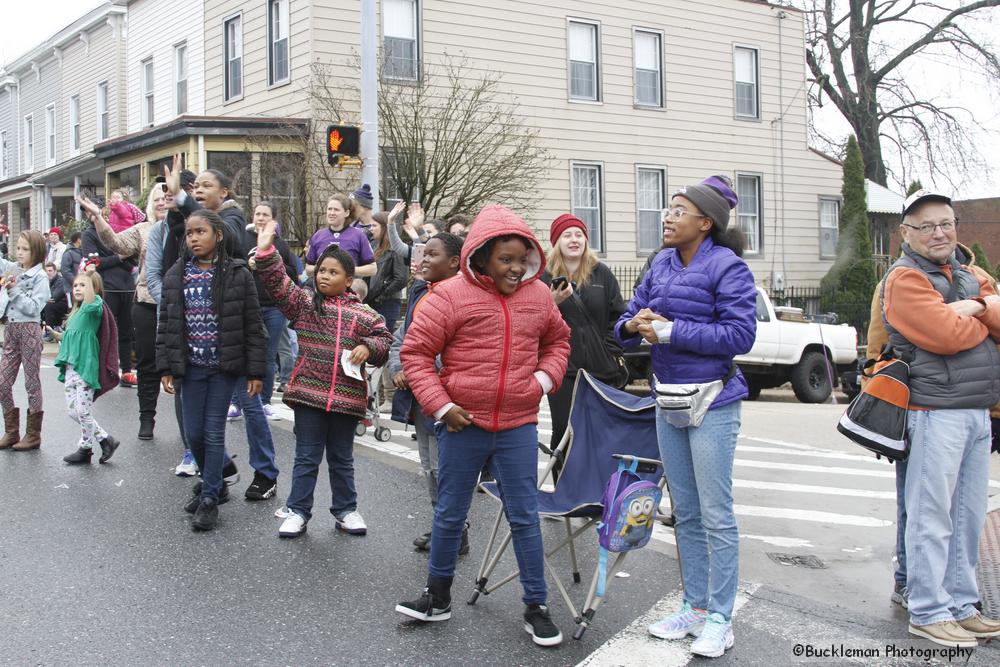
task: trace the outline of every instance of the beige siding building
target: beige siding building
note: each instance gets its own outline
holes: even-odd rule
[[[5,216],[13,233],[29,226],[45,230],[68,219],[79,217],[73,198],[75,192],[93,195],[104,190],[103,164],[93,156],[95,143],[124,132],[125,106],[123,95],[125,7],[108,4],[93,10],[0,70],[0,119],[7,118],[0,131],[7,133],[9,145],[4,179],[0,179],[0,210]]]
[[[660,244],[660,212],[674,191],[717,172],[732,177],[742,202],[733,218],[748,236],[748,261],[761,284],[815,286],[830,266],[835,250],[841,176],[840,165],[808,149],[803,15],[795,10],[752,0],[621,0],[613,4],[587,0],[379,0],[378,33],[385,76],[400,86],[421,85],[422,73],[448,57],[466,57],[472,74],[494,71],[551,157],[546,174],[535,183],[538,205],[524,214],[544,238],[554,217],[569,210],[588,222],[593,246],[609,264],[639,266]],[[108,136],[94,138],[95,74],[78,83],[82,117],[80,158],[96,143],[93,156],[104,168],[104,187],[147,185],[174,152],[180,152],[190,168],[217,167],[233,175],[244,206],[263,196],[283,199],[302,230],[318,224],[305,210],[303,200],[326,198],[317,183],[293,183],[282,165],[301,148],[301,137],[333,120],[358,120],[356,60],[360,47],[360,4],[328,0],[177,0],[119,0],[101,10],[117,15],[127,10],[127,42],[119,57],[103,53],[102,75],[111,89]],[[87,64],[82,37],[69,45],[62,33],[4,70],[0,91],[0,131],[6,130],[10,162],[24,164],[24,116],[31,115],[32,174],[53,167],[46,157],[45,104],[54,103],[59,127],[70,131],[67,53]],[[343,118],[330,118],[310,92],[316,84],[313,63],[330,68],[344,79]],[[122,38],[105,19],[100,28],[113,36],[90,40],[89,51]],[[66,136],[59,135],[57,165],[69,155]],[[361,172],[347,170],[344,181],[357,182]],[[62,66],[52,50],[63,49]]]
[[[383,0],[379,4],[379,33],[387,68],[403,86],[418,83],[422,68],[448,55],[468,57],[472,71],[496,71],[553,158],[547,176],[537,184],[540,205],[526,215],[544,237],[551,219],[571,209],[590,224],[592,244],[610,264],[637,264],[659,246],[659,213],[674,190],[717,172],[732,177],[743,202],[735,218],[746,232],[751,251],[747,256],[759,281],[816,285],[832,260],[829,224],[836,224],[841,174],[838,166],[808,149],[803,16],[798,11],[747,0],[624,0],[614,5],[584,0],[507,0]],[[309,98],[311,61],[350,71],[360,45],[359,3],[275,1],[248,6],[236,0],[205,0],[206,108],[207,115],[304,116],[323,124]],[[287,76],[275,80],[276,39],[286,39]],[[821,245],[822,223],[827,225],[827,242]]]

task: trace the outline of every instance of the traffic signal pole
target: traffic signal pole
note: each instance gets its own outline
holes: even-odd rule
[[[379,163],[378,106],[376,0],[362,0],[361,5],[361,113],[362,122],[361,145],[361,156],[363,160],[362,182],[370,185],[373,197],[373,212],[380,211],[379,174]]]

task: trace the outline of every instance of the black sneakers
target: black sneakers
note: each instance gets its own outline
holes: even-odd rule
[[[217,500],[210,498],[201,499],[201,500],[195,512],[191,522],[192,529],[196,531],[209,531],[214,529],[218,520],[218,513]]]
[[[452,578],[446,578],[428,577],[428,585],[424,590],[422,595],[416,600],[402,602],[396,605],[395,610],[400,613],[417,620],[428,622],[434,622],[447,620],[451,618],[451,608],[450,589],[452,582]]]
[[[259,472],[255,472],[253,480],[245,492],[245,499],[252,501],[258,501],[268,499],[276,495],[277,484],[276,481],[269,478]]]
[[[108,435],[107,437],[99,442],[101,448],[102,454],[99,459],[100,464],[106,463],[114,454],[120,443],[112,436]]]
[[[524,613],[525,630],[530,633],[535,644],[544,647],[558,646],[562,641],[562,634],[556,625],[552,622],[548,608],[544,605],[528,605]]]
[[[64,462],[71,464],[89,464],[92,456],[92,452],[90,449],[79,447],[77,450],[63,458]]]
[[[202,482],[195,483],[192,489],[192,496],[187,502],[184,507],[184,511],[188,513],[195,513],[200,504],[201,500]],[[230,500],[230,495],[228,486],[224,484],[221,492],[216,502],[220,505],[224,504]]]
[[[417,551],[421,551],[425,552],[430,551],[431,532],[427,532],[413,540],[413,544]],[[469,524],[466,523],[462,533],[459,551],[459,555],[466,555],[470,552],[469,531]]]

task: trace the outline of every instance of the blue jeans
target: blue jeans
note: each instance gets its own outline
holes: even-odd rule
[[[940,409],[936,410],[911,410],[907,416],[907,430],[911,449],[908,461],[905,488],[907,519],[905,539],[907,545],[909,605],[910,620],[915,626],[953,620],[959,621],[977,614],[974,604],[980,599],[976,577],[980,537],[986,516],[991,432],[988,411],[984,409]]]
[[[458,432],[448,432],[443,423],[435,424],[438,447],[438,495],[432,532],[429,574],[434,577],[453,577],[463,530],[480,471],[487,461],[501,490],[504,510],[510,527],[525,604],[544,604],[548,598],[544,573],[543,544],[538,515],[537,490],[537,429],[535,423],[493,433],[471,425]]]
[[[741,402],[709,410],[699,427],[678,428],[668,423],[661,410],[657,409],[657,435],[661,458],[664,465],[675,519],[675,530],[681,566],[685,600],[693,607],[724,615],[727,620],[731,618],[738,586],[739,536],[733,508],[732,485],[732,466],[740,427]]]
[[[905,585],[907,580],[905,535],[907,520],[905,501],[905,489],[907,465],[907,460],[895,462],[897,503],[896,563],[894,575],[896,584]]]
[[[280,363],[279,380],[282,383],[287,384],[290,379],[298,352],[297,335],[295,331],[286,327],[281,333],[279,341],[278,354]]]
[[[278,308],[271,306],[261,307],[262,318],[268,335],[267,352],[267,363],[265,376],[263,380],[263,388],[261,396],[262,402],[268,405],[271,401],[273,392],[278,351],[279,345],[283,331],[287,330],[287,321]]]
[[[395,333],[396,324],[401,311],[401,303],[399,299],[393,299],[377,304],[374,308],[385,320],[386,327],[391,333]]]
[[[243,377],[236,382],[234,394],[243,413],[249,454],[249,463],[254,470],[273,480],[277,479],[279,472],[275,460],[275,451],[272,437],[267,420],[263,412],[263,407],[260,396],[250,397],[246,390],[247,378]]]
[[[184,418],[184,427],[189,445],[202,474],[202,498],[217,498],[221,492],[223,483],[222,473],[225,459],[225,430],[229,402],[236,380],[234,376],[228,375],[217,369],[202,367],[188,364],[182,383],[182,407]]]
[[[328,412],[314,408],[294,405],[296,446],[291,489],[286,506],[308,520],[312,517],[313,496],[320,464],[325,451],[329,472],[331,491],[330,513],[339,518],[357,509],[357,495],[355,486],[353,456],[354,430],[359,418],[336,412]]]

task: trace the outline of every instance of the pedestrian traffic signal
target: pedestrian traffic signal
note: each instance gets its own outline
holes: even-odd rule
[[[340,156],[346,156],[357,157],[360,152],[360,130],[357,126],[330,125],[327,132],[327,152],[329,164],[334,165],[338,164]]]

